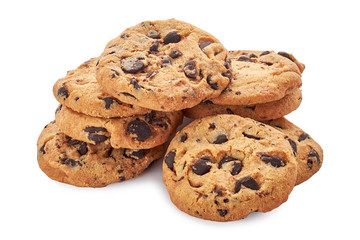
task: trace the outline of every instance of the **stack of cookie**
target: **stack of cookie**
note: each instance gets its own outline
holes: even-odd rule
[[[164,21],[147,21],[129,28],[108,43],[100,57],[91,59],[54,84],[54,94],[60,104],[55,113],[56,120],[44,129],[38,140],[38,160],[41,169],[51,178],[78,186],[98,187],[137,176],[154,160],[164,157],[163,170],[163,179],[173,203],[180,209],[188,214],[210,220],[225,221],[244,218],[253,211],[268,212],[286,201],[294,186],[310,178],[321,166],[323,157],[321,147],[306,133],[282,117],[298,108],[301,102],[301,75],[305,67],[289,53],[268,51],[229,51],[212,35],[190,24],[172,19]],[[182,122],[183,115],[196,120],[177,133],[170,143],[165,155],[164,145]]]

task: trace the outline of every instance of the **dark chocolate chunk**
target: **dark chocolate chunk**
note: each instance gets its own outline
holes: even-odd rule
[[[236,181],[234,191],[236,193],[238,193],[241,189],[242,181],[241,183],[238,179],[238,181]]]
[[[122,95],[136,99],[137,99],[135,96],[129,93],[125,92],[121,92],[120,94],[122,94]]]
[[[175,43],[179,42],[181,40],[181,36],[179,35],[177,31],[172,31],[174,32],[169,32],[164,38],[163,40],[164,44]]]
[[[61,104],[60,104],[55,111],[55,113],[57,113],[61,111],[63,105]]]
[[[261,53],[260,56],[262,56],[270,54],[270,51],[265,51]]]
[[[321,163],[320,158],[318,154],[315,149],[311,148],[311,149],[308,156],[310,158],[311,157],[315,157],[317,160],[317,164],[320,164]]]
[[[232,174],[230,175],[234,175],[232,176],[239,174],[241,170],[243,165],[242,164],[241,162],[234,162],[233,165],[233,167],[230,173]]]
[[[158,50],[159,45],[159,41],[158,40],[154,41],[155,42],[151,45],[150,50],[150,51],[155,52],[159,51]]]
[[[308,159],[307,164],[308,168],[311,169],[312,169],[313,165],[313,161],[310,159]]]
[[[146,153],[144,149],[132,150],[134,149],[124,149],[124,153],[123,154],[125,157],[137,160],[142,158],[144,157]]]
[[[278,52],[278,55],[282,56],[287,58],[293,62],[295,61],[291,58],[290,54],[289,54],[285,52]]]
[[[231,79],[232,77],[230,72],[226,73],[222,73],[222,76],[227,77],[231,82]]]
[[[119,179],[120,182],[125,181],[127,179],[123,176],[120,176]]]
[[[205,41],[207,42],[201,42],[203,43],[199,44],[200,49],[202,50],[207,46],[213,43],[209,41]]]
[[[112,51],[108,53],[110,55],[115,53],[115,51]]]
[[[274,64],[270,62],[260,61],[262,63],[268,66],[272,66]]]
[[[248,138],[258,140],[262,139],[261,138],[256,136],[251,135],[244,132],[243,131],[243,135]]]
[[[304,132],[305,133],[302,133],[299,137],[298,141],[300,142],[305,140],[305,139],[309,138],[309,135],[308,134]]]
[[[185,132],[182,136],[181,134],[180,141],[181,142],[185,142],[187,139],[188,138],[186,133]]]
[[[218,90],[218,84],[216,82],[212,82],[211,78],[212,80],[212,75],[208,75],[206,79],[207,82],[212,89],[217,90]]]
[[[290,144],[290,146],[291,146],[293,150],[293,153],[296,157],[297,151],[297,145],[295,141],[289,138],[288,140]]]
[[[60,160],[61,164],[63,164],[71,167],[82,166],[82,164],[80,162],[73,159],[67,158],[61,158]]]
[[[240,95],[241,93],[241,91],[237,91],[236,93],[235,91],[235,95]]]
[[[134,78],[130,80],[130,84],[134,86],[134,90],[135,88],[136,90],[140,88],[140,86],[136,80],[136,78],[135,80]]]
[[[218,209],[219,214],[222,218],[223,217],[228,213],[228,210],[224,209]]]
[[[162,66],[163,67],[172,63],[171,59],[168,57],[164,57],[162,63],[161,67]]]
[[[219,134],[216,138],[216,140],[212,143],[215,144],[221,144],[228,141],[228,139],[226,135],[224,134]]]
[[[284,167],[286,165],[284,161],[284,160],[279,157],[275,156],[271,156],[267,154],[263,153],[258,153],[258,156],[260,156],[260,159],[266,163],[270,163],[272,166],[277,168],[280,167]]]
[[[245,177],[237,181],[238,182],[242,184],[244,186],[250,189],[255,190],[259,190],[260,187],[259,186],[257,183],[252,177],[248,176],[246,177]]]
[[[150,30],[147,34],[148,37],[155,39],[160,39],[160,37],[159,33],[155,30]]]
[[[184,69],[183,69],[186,76],[190,78],[196,78],[196,73],[195,62],[191,60],[191,61],[186,62],[184,66]]]
[[[69,97],[69,94],[67,89],[65,85],[62,85],[62,87],[58,89],[57,95],[60,97],[67,98]]]
[[[103,142],[109,138],[103,135],[93,133],[89,133],[88,138],[90,141],[94,141],[96,145],[97,144]]]
[[[105,107],[106,109],[110,109],[110,108],[114,101],[114,99],[110,97],[104,97],[106,98],[101,98],[101,101],[102,99],[105,103]]]
[[[174,59],[179,57],[183,54],[181,52],[175,49],[171,51],[170,56],[170,57]]]
[[[251,53],[249,57],[252,58],[257,58],[257,56],[256,55],[252,53],[252,55]]]
[[[136,135],[136,139],[139,141],[144,141],[150,137],[151,135],[151,130],[148,124],[144,121],[137,119],[132,121],[128,124],[127,131],[128,133]]]
[[[174,171],[173,166],[174,168],[174,159],[176,154],[176,150],[172,150],[164,157],[164,161],[169,168],[170,170]]]
[[[128,38],[129,36],[129,34],[125,33],[121,35],[121,38]]]
[[[86,154],[88,152],[87,143],[83,142],[82,141],[79,145],[78,151],[81,156]]]
[[[203,175],[209,172],[212,166],[207,164],[212,162],[210,158],[208,157],[202,157],[196,161],[192,167],[193,172],[198,175]]]
[[[113,75],[112,73],[112,78],[115,78],[115,74],[117,76],[119,76],[119,72],[113,69],[109,69],[113,72],[115,73]]]
[[[216,127],[215,123],[211,123],[209,127],[209,129],[215,129]]]
[[[39,152],[42,152],[40,153],[45,154],[45,149],[44,151],[45,144],[41,146],[39,150]]]
[[[229,162],[238,160],[238,159],[227,156],[225,157],[219,162],[218,167],[220,169],[221,169],[223,164]]]
[[[234,113],[230,108],[226,108],[226,112],[229,114],[234,114]]]
[[[92,133],[103,132],[107,132],[107,129],[102,127],[88,127],[84,129],[84,132]]]
[[[144,63],[140,60],[134,57],[128,57],[121,60],[121,67],[124,72],[128,73],[132,73],[132,74],[136,73],[140,71],[144,68]]]
[[[249,62],[253,62],[255,61],[250,58],[245,56],[241,56],[236,60],[240,61]]]

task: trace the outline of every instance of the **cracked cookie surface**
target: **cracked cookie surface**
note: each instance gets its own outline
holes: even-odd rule
[[[293,153],[296,158],[297,162],[297,176],[296,185],[300,184],[307,180],[317,172],[321,168],[323,160],[323,151],[321,147],[310,135],[294,124],[284,118],[281,118],[268,121],[263,122],[277,129],[281,132],[287,135],[287,139],[289,143],[293,149]]]
[[[98,62],[96,77],[103,90],[121,101],[160,111],[173,111],[191,107],[205,99],[217,97],[231,80],[231,65],[228,52],[218,40],[208,33],[190,24],[173,19],[159,21],[146,21],[129,28],[108,43]]]
[[[233,114],[238,115],[244,117],[251,118],[255,120],[260,121],[275,119],[280,118],[290,113],[295,110],[300,106],[302,99],[302,94],[300,89],[297,89],[287,95],[283,98],[276,101],[264,103],[248,105],[222,105],[214,104],[209,100],[196,106],[195,107],[183,110],[185,116],[187,117],[196,119],[208,116],[216,115],[221,114]]]
[[[152,162],[163,157],[165,150],[165,146],[161,145],[151,149],[142,149],[138,150],[128,149],[113,149],[110,145],[103,143],[95,145],[76,140],[63,134],[56,125],[55,120],[45,127],[39,137],[37,144],[37,157],[39,166],[44,173],[53,180],[81,187],[102,187],[115,182],[121,182],[137,176],[143,172]]]
[[[93,58],[80,65],[77,69],[69,71],[65,77],[60,79],[54,84],[53,93],[56,99],[62,104],[72,109],[72,110],[92,116],[109,118],[114,117],[125,117],[140,114],[149,113],[151,110],[137,106],[121,102],[117,99],[103,92],[96,80],[95,75],[96,64],[99,58]]]
[[[221,95],[213,99],[210,99],[213,103],[223,105],[245,105],[262,103],[279,100],[302,85],[301,75],[305,68],[305,65],[297,61],[293,55],[283,52],[276,53],[272,51],[229,51],[232,64],[233,77],[231,82]]]
[[[58,125],[62,132],[69,136],[82,141],[94,144],[105,142],[106,143],[110,143],[112,147],[117,148],[146,149],[154,147],[165,143],[176,130],[178,126],[182,123],[183,117],[182,111],[168,113],[162,112],[152,111],[146,114],[120,118],[103,118],[93,117],[76,112],[60,104],[56,111],[55,116]]]
[[[196,120],[177,133],[169,145],[163,164],[163,179],[173,203],[181,210],[193,216],[205,219],[219,221],[227,221],[245,218],[248,214],[255,211],[264,212],[270,211],[286,201],[295,184],[296,178],[296,161],[286,136],[277,130],[260,122],[234,115],[219,115]]]

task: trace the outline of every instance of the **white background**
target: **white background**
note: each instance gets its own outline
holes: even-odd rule
[[[155,1],[72,1],[0,1],[0,23],[1,115],[0,220],[0,239],[151,239],[193,239],[197,238],[224,239],[324,239],[329,237],[347,239],[359,239],[359,177],[360,164],[358,115],[359,111],[360,66],[359,9],[355,1],[205,1]],[[154,164],[142,175],[137,178],[98,189],[75,187],[50,180],[37,166],[36,145],[37,138],[44,126],[53,119],[57,103],[52,94],[52,86],[57,79],[65,76],[67,70],[73,69],[86,60],[101,53],[106,43],[126,28],[146,20],[166,19],[172,17],[191,23],[213,34],[230,50],[243,49],[284,51],[292,53],[300,61],[307,65],[303,77],[303,102],[297,111],[287,118],[302,128],[321,144],[325,155],[323,167],[313,178],[295,188],[286,203],[269,213],[254,213],[244,220],[223,223],[207,221],[191,217],[177,209],[171,202],[162,180],[161,161]]]

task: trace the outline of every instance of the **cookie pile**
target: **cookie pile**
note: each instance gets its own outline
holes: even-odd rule
[[[38,139],[38,160],[40,168],[52,179],[78,186],[100,187],[137,176],[142,172],[156,159],[163,158],[163,179],[173,203],[181,210],[193,216],[216,221],[226,221],[240,219],[255,211],[266,212],[277,207],[287,200],[294,186],[307,180],[320,169],[323,158],[322,149],[309,135],[283,117],[298,108],[302,99],[300,88],[302,84],[301,76],[305,66],[289,53],[268,51],[229,51],[212,35],[190,24],[173,19],[162,21],[147,21],[129,28],[108,43],[100,56],[89,60],[56,82],[53,89],[54,95],[60,104],[56,111],[55,120],[46,126]],[[183,120],[183,115],[196,120],[175,134],[166,151],[165,145]]]

